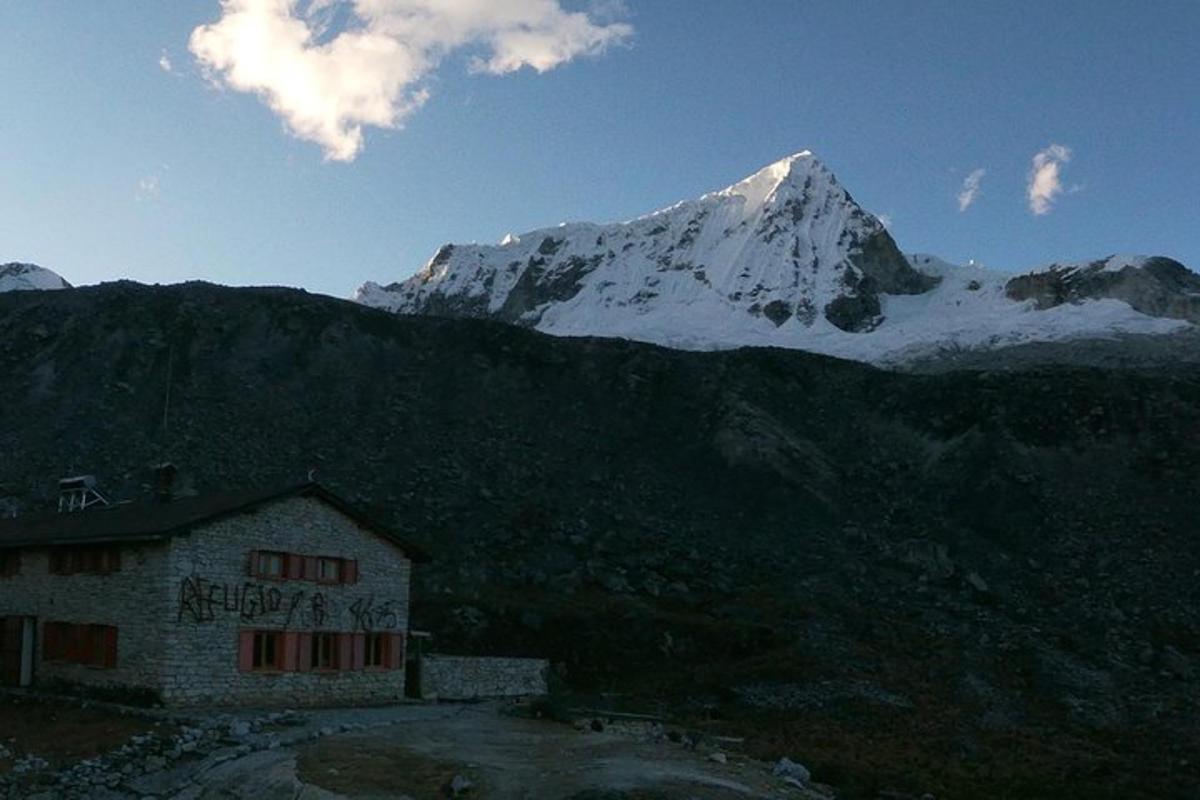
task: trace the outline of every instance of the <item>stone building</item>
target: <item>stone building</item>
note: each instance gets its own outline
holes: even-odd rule
[[[278,488],[240,491],[177,499],[162,491],[155,501],[89,507],[80,511],[67,499],[59,513],[0,520],[0,684],[24,686],[87,685],[102,694],[158,699],[167,704],[309,705],[397,701],[404,696],[411,565],[424,554],[314,482]]]

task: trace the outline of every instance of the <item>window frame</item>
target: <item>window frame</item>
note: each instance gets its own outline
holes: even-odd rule
[[[117,665],[119,630],[117,626],[92,623],[73,623],[57,621],[45,621],[42,628],[41,662],[47,663],[68,664],[96,669],[116,669]]]
[[[343,668],[340,663],[338,634],[329,632],[312,632],[311,637],[311,652],[309,670],[315,672],[340,672]],[[326,647],[328,652],[322,652]]]
[[[255,577],[271,580],[281,581],[287,579],[287,553],[282,551],[268,550],[255,550],[254,555],[254,565],[253,573]],[[271,572],[263,569],[265,559],[269,565],[278,562],[278,572]]]
[[[100,545],[69,545],[55,546],[50,549],[48,569],[50,574],[59,575],[106,575],[121,571],[121,549],[119,544],[102,544]]]
[[[383,670],[388,668],[388,656],[389,640],[387,634],[376,632],[366,633],[364,645],[363,668]]]
[[[343,583],[345,575],[345,559],[338,557],[332,557],[316,556],[317,568],[317,574],[315,579],[317,583],[334,585]],[[334,577],[326,577],[326,567],[332,567],[334,573]]]
[[[250,669],[253,672],[281,672],[283,663],[283,636],[281,631],[261,630],[254,630],[253,635],[253,646]],[[267,661],[268,648],[272,657],[271,662]]]

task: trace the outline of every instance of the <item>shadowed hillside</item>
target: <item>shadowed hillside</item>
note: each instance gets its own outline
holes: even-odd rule
[[[150,464],[173,459],[195,491],[302,476],[308,471],[349,498],[368,504],[436,557],[417,577],[415,624],[433,630],[441,649],[548,655],[576,691],[620,691],[630,703],[662,702],[680,713],[750,730],[753,752],[811,760],[815,774],[857,797],[885,787],[946,797],[1187,797],[1199,783],[1196,672],[1200,662],[1200,549],[1195,536],[1200,472],[1200,371],[1146,372],[1067,368],[906,376],[795,351],[680,352],[614,340],[561,339],[484,321],[403,317],[289,289],[225,289],[200,283],[158,288],[124,283],[77,290],[0,294],[0,489],[28,512],[51,505],[57,477],[92,471],[117,498],[148,490]]]

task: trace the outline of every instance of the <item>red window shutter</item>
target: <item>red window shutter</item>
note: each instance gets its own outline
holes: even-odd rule
[[[404,635],[401,633],[393,633],[388,635],[387,665],[388,669],[399,669],[404,667]]]
[[[54,660],[57,656],[56,652],[57,646],[57,624],[49,621],[43,624],[42,645],[42,660]]]
[[[247,573],[250,577],[254,577],[258,576],[258,559],[259,551],[255,550],[251,550],[248,555],[248,566]]]
[[[65,655],[65,647],[66,647],[64,627],[62,623],[55,622],[51,623],[47,623],[47,645],[50,649],[49,660],[61,660]]]
[[[289,672],[297,671],[298,667],[299,644],[298,637],[298,633],[293,631],[284,631],[281,637],[282,653],[280,664],[282,671]]]
[[[103,666],[107,668],[113,668],[117,667],[118,642],[118,629],[114,626],[107,626],[104,630],[104,657]]]
[[[348,670],[353,668],[353,647],[352,640],[354,635],[347,633],[337,633],[338,657],[338,670]]]
[[[239,671],[248,672],[253,670],[254,646],[254,631],[239,631],[238,650],[238,667]]]
[[[304,560],[302,555],[289,553],[285,555],[285,576],[287,579],[296,580],[302,579]]]
[[[119,547],[114,546],[109,552],[108,567],[108,572],[119,572],[121,569],[121,551]]]
[[[351,668],[354,670],[362,670],[365,666],[365,653],[366,635],[363,633],[356,633],[352,635],[352,659]]]
[[[303,558],[303,572],[302,577],[306,580],[317,580],[319,576],[318,567],[318,559],[315,557],[307,556]]]
[[[92,625],[82,625],[77,627],[79,628],[79,638],[81,642],[79,658],[80,663],[87,665],[94,665],[99,661],[101,654],[97,652],[96,641],[98,637],[98,630],[100,626]]]
[[[67,661],[76,662],[80,661],[82,648],[81,645],[81,626],[73,624],[64,624],[65,651],[64,656]]]
[[[343,583],[354,584],[358,582],[358,564],[357,560],[351,559],[344,559],[341,570]]]
[[[299,672],[309,672],[312,668],[312,659],[313,637],[312,633],[298,633],[297,657],[298,661],[297,668]]]

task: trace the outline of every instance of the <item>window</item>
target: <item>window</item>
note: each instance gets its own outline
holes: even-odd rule
[[[339,672],[375,669],[397,670],[404,668],[404,637],[402,633],[324,632],[241,630],[238,634],[238,669],[242,672],[279,673],[302,672]]]
[[[277,551],[264,551],[254,550],[249,553],[248,563],[249,567],[248,572],[251,577],[275,580],[304,580],[327,584],[353,584],[358,582],[358,562],[353,559],[328,556],[317,556]]]
[[[20,551],[15,550],[0,551],[0,577],[8,577],[20,574]]]
[[[255,632],[253,638],[253,649],[252,670],[279,670],[281,665],[281,635],[277,632]]]
[[[42,660],[48,662],[61,662],[106,669],[116,668],[117,663],[118,629],[114,626],[57,622],[46,622],[43,628]]]
[[[334,558],[320,558],[318,561],[318,570],[317,581],[327,583],[338,583],[342,582],[342,560]]]
[[[63,547],[53,548],[50,553],[50,573],[59,575],[84,574],[108,574],[119,571],[121,567],[121,555],[118,547],[110,545]]]
[[[312,638],[311,670],[337,670],[339,667],[337,635],[332,633],[315,633]]]
[[[262,551],[255,551],[253,575],[268,578],[280,579],[284,577],[285,554],[280,552]]]
[[[373,667],[378,668],[383,668],[387,666],[387,647],[388,641],[386,635],[377,633],[366,634],[365,658],[364,666],[369,668]]]

